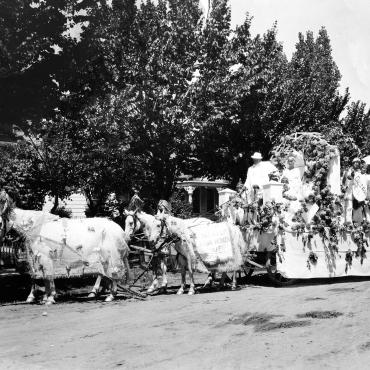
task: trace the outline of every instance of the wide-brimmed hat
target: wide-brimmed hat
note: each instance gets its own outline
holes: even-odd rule
[[[262,157],[261,153],[257,152],[256,152],[250,157],[253,159],[262,159]]]

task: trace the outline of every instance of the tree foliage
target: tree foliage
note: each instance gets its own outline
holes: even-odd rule
[[[234,29],[231,25],[230,1],[212,0],[209,15],[205,22],[197,0],[148,0],[139,4],[134,0],[93,1],[89,0],[16,0],[12,2],[0,1],[0,118],[2,127],[17,124],[24,130],[16,159],[6,157],[9,169],[17,161],[18,171],[10,170],[3,176],[1,186],[12,183],[22,193],[27,204],[39,205],[38,200],[31,200],[21,188],[34,189],[34,194],[51,194],[56,200],[68,196],[73,189],[82,189],[102,210],[104,201],[112,191],[118,194],[136,188],[153,207],[158,199],[171,197],[177,177],[182,173],[213,178],[222,177],[235,182],[244,177],[253,151],[261,151],[266,158],[281,135],[301,131],[330,132],[334,140],[343,143],[343,151],[349,151],[346,136],[364,152],[369,149],[369,112],[363,102],[349,103],[348,89],[342,94],[338,91],[341,75],[332,55],[329,36],[323,27],[315,37],[311,31],[300,33],[292,59],[288,60],[278,39],[278,28],[276,24],[262,35],[251,35],[252,18],[248,13],[243,23]],[[81,32],[75,35],[76,26]]]

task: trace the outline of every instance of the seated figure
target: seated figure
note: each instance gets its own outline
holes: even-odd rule
[[[287,164],[287,168],[283,170],[283,172],[282,176],[288,181],[289,185],[289,192],[290,196],[294,196],[296,199],[294,200],[301,200],[302,198],[302,188],[301,173],[299,169],[295,167],[295,159],[292,155],[288,159]]]

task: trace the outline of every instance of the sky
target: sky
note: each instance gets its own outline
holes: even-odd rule
[[[251,30],[252,34],[263,33],[277,21],[278,39],[282,42],[286,55],[290,58],[297,42],[299,32],[305,32],[310,29],[316,34],[323,25],[327,30],[331,41],[333,57],[342,75],[341,92],[348,86],[352,100],[361,100],[367,104],[368,109],[370,104],[370,0],[230,0],[232,16],[232,22],[234,26],[243,22],[247,11],[253,17]]]

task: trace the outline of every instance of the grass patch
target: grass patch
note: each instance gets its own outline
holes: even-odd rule
[[[259,314],[254,314],[247,318],[243,321],[243,325],[248,325],[259,326],[264,324],[269,323],[272,318],[277,317],[277,315]]]
[[[300,321],[294,321],[274,322],[270,322],[257,326],[255,329],[256,332],[263,332],[282,329],[286,329],[298,327],[303,327],[308,326],[312,323],[308,320],[302,320]]]
[[[328,289],[328,291],[335,292],[346,292],[350,291],[353,292],[357,292],[359,291],[355,288],[346,288],[342,287],[344,288],[336,288]]]
[[[233,324],[252,325],[260,325],[270,321],[273,318],[278,316],[276,315],[267,314],[263,313],[246,313],[229,319],[229,323]]]
[[[227,324],[236,324],[248,326],[253,326],[256,332],[265,332],[274,330],[294,328],[295,327],[302,327],[310,325],[312,323],[308,320],[303,320],[298,321],[296,320],[292,321],[274,322],[270,321],[277,317],[281,317],[281,315],[277,315],[261,313],[246,313],[241,315],[234,317],[229,320]],[[240,332],[236,335],[242,335]]]
[[[336,311],[310,311],[303,314],[297,314],[296,317],[299,318],[304,318],[323,319],[329,319],[338,317],[343,315],[343,313]]]
[[[365,342],[367,343],[363,343],[360,347],[361,350],[365,351],[370,350],[370,342]]]

